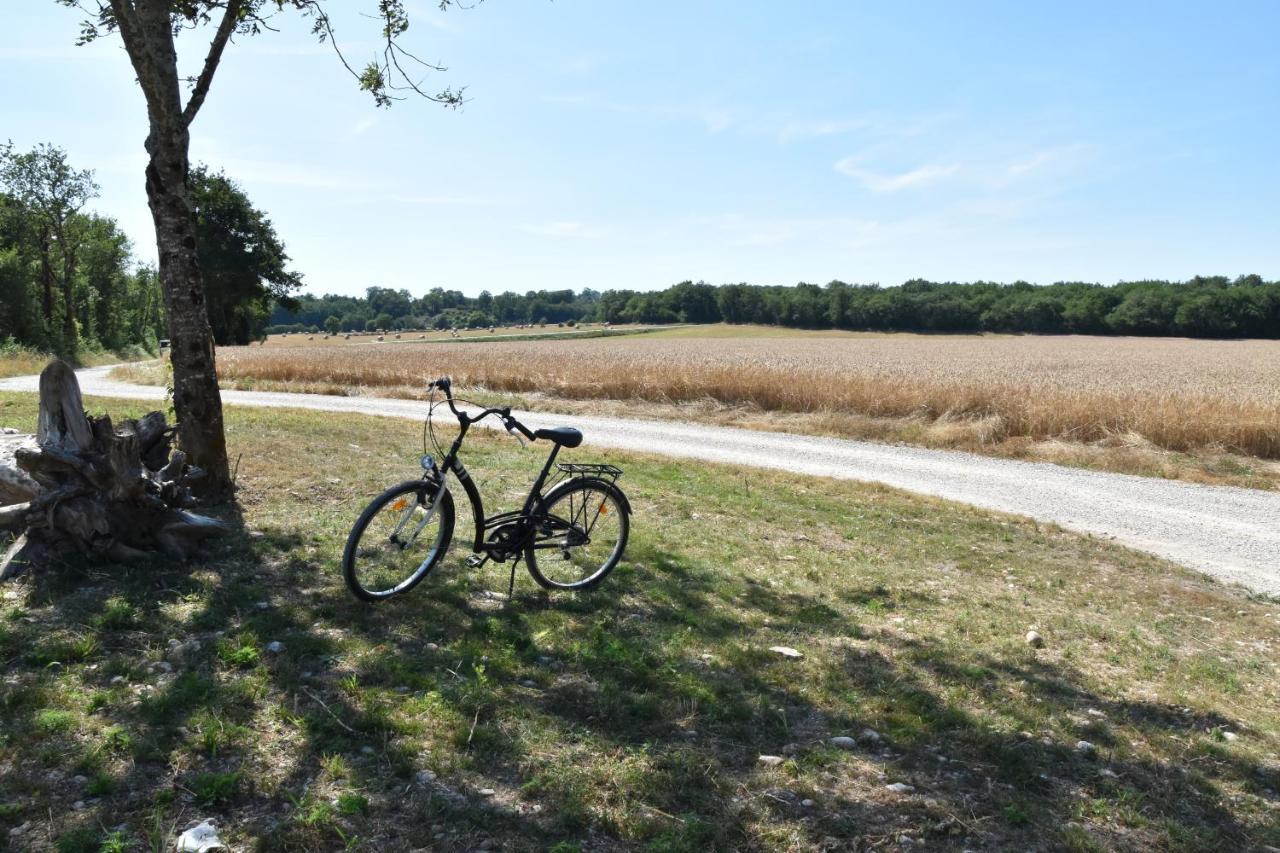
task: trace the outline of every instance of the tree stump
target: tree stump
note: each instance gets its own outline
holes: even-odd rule
[[[0,581],[50,556],[73,551],[122,563],[160,552],[185,560],[202,540],[226,532],[224,522],[189,511],[194,502],[190,488],[205,475],[198,467],[187,464],[184,452],[171,449],[176,427],[168,425],[164,413],[156,411],[114,427],[110,416],[90,417],[84,412],[80,389],[72,368],[56,359],[42,371],[37,436],[0,436],[0,532],[17,536],[0,559]]]

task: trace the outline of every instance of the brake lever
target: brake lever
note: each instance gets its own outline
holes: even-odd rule
[[[506,429],[510,435],[516,438],[524,449],[527,449],[527,444],[522,435],[520,435],[510,423],[506,423]]]

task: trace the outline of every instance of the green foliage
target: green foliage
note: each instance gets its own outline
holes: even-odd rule
[[[209,321],[218,344],[247,344],[261,337],[273,303],[292,307],[291,293],[301,285],[301,276],[287,268],[289,258],[271,222],[263,212],[254,208],[244,191],[223,173],[213,173],[203,165],[191,170],[189,183],[196,220],[197,253],[204,280]]]
[[[202,805],[211,805],[229,802],[238,794],[242,779],[242,774],[237,771],[222,773],[201,773],[192,778],[188,786],[198,803]]]
[[[220,661],[230,667],[244,668],[251,667],[257,664],[260,658],[260,654],[257,644],[257,639],[254,635],[246,633],[223,639],[218,645],[217,654]]]
[[[96,191],[91,171],[73,169],[60,149],[45,143],[25,153],[14,152],[11,146],[0,146],[0,339],[36,352],[53,352],[72,359],[86,352],[135,348],[154,353],[162,322],[158,284],[154,272],[146,268],[136,269],[129,240],[113,219],[82,211]]]
[[[362,795],[348,792],[340,794],[337,798],[337,810],[342,814],[350,816],[363,815],[367,814],[370,808],[370,804],[368,798]]]
[[[98,853],[101,847],[102,841],[97,831],[91,828],[81,828],[62,835],[57,839],[55,846],[57,853]]]

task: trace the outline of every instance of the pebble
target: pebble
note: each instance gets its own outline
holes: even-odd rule
[[[81,800],[78,800],[73,803],[73,809],[77,811],[83,810],[86,806],[85,802]]]
[[[777,766],[783,763],[784,759],[783,757],[774,755],[766,755],[762,754],[758,758],[759,763],[772,767]]]
[[[365,755],[374,755],[376,750],[371,746],[366,745],[361,747],[361,753]]]
[[[477,791],[478,795],[482,797],[491,797],[496,794],[496,790],[491,788],[482,788]]]
[[[793,648],[784,646],[773,646],[768,650],[789,659],[801,659],[805,656],[801,652]]]
[[[110,685],[117,685],[125,683],[126,679],[123,675],[115,675],[110,681]]]
[[[850,750],[856,749],[857,745],[857,741],[853,738],[848,736],[836,736],[829,739],[830,744],[841,749]]]
[[[815,806],[815,801],[807,798],[801,801],[801,806],[805,808],[811,808]]]
[[[431,651],[438,651],[440,647],[437,643],[432,642],[428,642],[425,646],[426,650]]]
[[[869,728],[863,730],[859,735],[859,740],[868,743],[872,743],[879,742],[882,736],[875,730]]]
[[[1075,748],[1078,751],[1085,754],[1093,754],[1097,748],[1092,743],[1086,740],[1081,740],[1076,743]]]
[[[915,787],[911,785],[899,782],[886,785],[886,789],[892,792],[900,794],[910,793],[915,791]]]
[[[1036,630],[1029,630],[1026,635],[1026,643],[1034,648],[1042,648],[1045,643],[1044,639]]]
[[[425,786],[436,780],[437,774],[429,770],[419,770],[414,778],[419,785]]]
[[[282,642],[278,641],[272,641],[266,645],[265,649],[268,653],[277,654],[283,652],[284,646]]]
[[[1223,731],[1222,734],[1223,737],[1226,741],[1231,742],[1237,740],[1238,736],[1236,733],[1229,731]]]
[[[537,683],[529,678],[521,682],[522,687],[531,688],[537,688]]]

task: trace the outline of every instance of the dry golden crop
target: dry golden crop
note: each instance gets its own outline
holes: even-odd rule
[[[453,374],[456,384],[509,392],[544,392],[562,397],[677,402],[707,399],[783,412],[844,412],[879,417],[918,417],[928,420],[984,419],[993,441],[1016,436],[1091,441],[1133,432],[1168,450],[1196,450],[1216,447],[1265,458],[1280,458],[1280,342],[1128,338],[879,334],[701,335],[690,329],[683,336],[638,336],[608,339],[442,344],[373,343],[340,347],[234,348],[219,351],[222,380],[248,379],[376,388],[413,386],[441,374]]]

